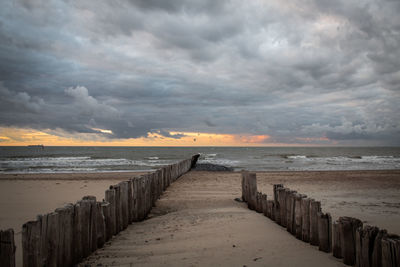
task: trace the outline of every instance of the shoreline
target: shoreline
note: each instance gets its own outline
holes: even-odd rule
[[[378,226],[392,233],[400,234],[400,228],[398,223],[400,219],[400,170],[357,170],[355,171],[264,171],[256,172],[259,190],[267,194],[268,198],[272,199],[272,185],[282,183],[287,187],[321,201],[323,209],[331,213],[333,218],[340,216],[351,216],[359,218],[365,223]],[[141,174],[136,172],[110,172],[104,173],[20,174],[0,174],[0,214],[6,215],[0,222],[0,228],[15,228],[15,242],[20,245],[22,224],[33,219],[39,214],[44,214],[70,203],[74,203],[86,195],[96,196],[98,200],[103,199],[105,190],[111,185]],[[191,230],[192,221],[183,229],[175,224],[176,220],[185,220],[186,205],[195,200],[193,193],[198,190],[196,198],[205,198],[206,203],[214,206],[219,198],[224,206],[231,207],[234,198],[241,196],[240,182],[241,178],[241,172],[226,172],[192,171],[176,181],[176,185],[183,184],[187,193],[171,194],[168,189],[157,203],[153,215],[159,218],[164,213],[174,217],[175,204],[164,206],[163,201],[167,201],[171,197],[186,197],[182,203],[182,214],[171,221],[170,230],[176,227],[178,232]],[[256,218],[258,215],[246,212],[237,218],[243,220],[239,230],[248,229],[247,218]],[[208,218],[216,212],[209,206],[202,216]],[[203,244],[212,244],[216,233],[212,232]],[[261,220],[257,227],[265,227],[270,228],[273,224],[267,227]],[[19,263],[21,257],[21,249],[16,249]],[[197,222],[197,211],[193,210],[193,220]],[[158,242],[158,235],[153,238]],[[239,210],[231,215],[236,216]],[[238,238],[235,242],[239,242],[242,238]],[[185,239],[191,237],[184,235]],[[282,235],[277,232],[277,237]],[[171,188],[175,188],[175,182]],[[149,222],[156,219],[153,217]]]
[[[0,181],[4,180],[116,180],[127,179],[144,174],[149,172],[143,171],[138,172],[95,172],[73,173],[30,173],[10,174],[6,174],[0,173]]]
[[[147,173],[152,171],[115,171],[111,172],[93,172],[71,173],[0,173],[0,181],[5,180],[116,180],[127,179]],[[308,173],[310,174],[327,173],[331,174],[338,173],[342,174],[346,173],[351,174],[377,173],[375,174],[387,173],[400,175],[400,169],[384,169],[382,170],[279,170],[257,171],[239,170],[241,171],[217,171],[221,173],[240,173],[244,171],[252,172],[262,174],[289,174],[298,173],[303,175]],[[193,170],[197,172],[209,172],[213,173],[213,171],[203,170]]]

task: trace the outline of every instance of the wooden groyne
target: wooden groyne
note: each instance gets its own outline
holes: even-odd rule
[[[101,247],[115,235],[127,228],[129,224],[144,220],[150,212],[156,201],[171,183],[194,167],[200,155],[195,155],[190,158],[161,168],[154,172],[135,177],[111,186],[106,190],[104,199],[100,202],[93,196],[86,196],[76,203],[67,205],[45,215],[38,215],[36,220],[25,223],[22,227],[22,250],[24,267],[38,266],[72,266],[79,263],[97,249]],[[0,267],[15,266],[15,256],[14,233],[12,229],[0,232]]]
[[[392,234],[388,234],[386,230],[382,230],[375,226],[363,225],[362,221],[356,218],[348,217],[341,217],[337,220],[333,222],[330,214],[322,212],[321,203],[315,200],[288,188],[286,188],[281,184],[277,184],[273,185],[273,198],[268,199],[267,195],[257,191],[257,182],[256,173],[242,172],[242,200],[248,203],[248,208],[263,214],[285,228],[295,237],[314,246],[318,246],[321,251],[328,253],[332,252],[333,256],[343,260],[343,264],[360,267],[400,267],[400,237]]]
[[[9,230],[1,231],[0,229],[0,266],[5,267],[14,267],[15,265],[15,251],[16,249],[14,241],[14,233],[13,229],[7,229]]]

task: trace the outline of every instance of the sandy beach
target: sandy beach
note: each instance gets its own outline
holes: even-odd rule
[[[233,200],[241,195],[240,181],[242,174],[235,172],[196,172],[192,171],[180,178],[165,192],[154,208],[148,220],[130,225],[126,231],[113,238],[107,246],[88,259],[87,263],[100,263],[114,265],[122,265],[130,263],[141,266],[203,266],[207,265],[234,266],[302,266],[302,262],[308,266],[318,266],[322,263],[328,266],[342,266],[341,263],[328,254],[319,252],[316,248],[295,239],[282,228],[263,216],[247,209],[245,204]],[[324,211],[331,212],[334,218],[345,215],[357,217],[369,224],[373,224],[386,229],[393,233],[400,234],[400,171],[331,171],[327,172],[257,172],[258,188],[272,197],[272,184],[279,183],[321,201]],[[88,173],[84,174],[62,174],[0,175],[0,228],[14,228],[16,233],[17,253],[17,263],[21,265],[20,231],[23,223],[34,218],[39,214],[49,212],[70,202],[75,202],[85,195],[95,195],[100,201],[104,196],[104,192],[110,185],[134,176],[139,173]]]
[[[89,195],[95,196],[100,202],[104,197],[105,190],[111,185],[141,174],[136,172],[131,173],[125,172],[112,172],[110,173],[70,173],[48,174],[0,174],[0,229],[4,229],[13,228],[15,232],[15,241],[17,245],[16,258],[17,266],[22,266],[21,234],[22,226],[25,222],[35,219],[37,215],[48,213],[69,203],[74,203],[79,200],[84,196]]]
[[[240,173],[190,172],[182,177],[168,189],[152,211],[149,220],[129,226],[127,230],[114,238],[106,247],[98,251],[82,264],[122,265],[127,266],[131,264],[141,266],[307,266],[343,266],[340,261],[327,254],[320,252],[316,248],[297,240],[284,229],[265,217],[247,209],[246,204],[234,201],[235,198],[240,196]],[[393,193],[399,188],[400,182],[399,172],[340,172],[258,173],[260,188],[269,193],[273,183],[282,182],[294,188],[299,185],[298,191],[318,192],[314,197],[325,196],[323,201],[330,202],[328,191],[337,190],[330,195],[343,196],[342,201],[347,201],[349,185],[359,184],[370,201],[382,201],[378,196],[375,200],[370,199],[374,190],[378,190],[393,202],[399,204],[399,196]],[[375,221],[378,226],[384,227],[386,221],[393,221],[393,224],[387,223],[393,231],[398,231],[399,209],[394,208],[393,213],[386,214],[388,206],[381,206],[379,214],[365,212],[366,216],[376,215]],[[346,205],[339,205],[336,210],[347,214],[353,211]],[[330,211],[331,207],[324,202],[324,210]],[[314,183],[321,186],[313,189]],[[391,182],[391,187],[384,187]],[[309,179],[316,180],[310,184]]]

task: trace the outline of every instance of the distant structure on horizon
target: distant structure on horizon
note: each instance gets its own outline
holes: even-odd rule
[[[29,148],[39,148],[44,149],[44,145],[42,144],[38,145],[28,145]]]

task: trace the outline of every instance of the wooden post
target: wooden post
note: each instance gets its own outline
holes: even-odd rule
[[[47,238],[46,243],[47,255],[46,266],[52,266],[57,267],[58,252],[59,238],[59,218],[58,213],[54,212],[48,214],[47,221],[47,229],[46,236]]]
[[[256,212],[261,213],[262,213],[262,194],[261,192],[257,192],[256,197]]]
[[[145,216],[146,218],[152,208],[151,191],[151,181],[149,173],[147,176],[146,174],[145,185],[145,193],[146,205]]]
[[[296,193],[298,194],[295,194],[295,234],[296,238],[301,240],[302,238],[302,209],[301,207],[302,199],[306,197],[306,195],[300,194]]]
[[[295,219],[295,194],[298,192],[291,190],[286,193],[286,228],[289,233],[295,234],[295,229],[294,225]]]
[[[84,202],[88,202],[90,206],[88,223],[89,231],[89,245],[90,251],[89,253],[85,255],[85,257],[89,255],[97,249],[97,238],[98,240],[97,233],[97,210],[96,197],[94,196],[84,196],[82,200]]]
[[[267,198],[267,217],[271,219],[272,219],[273,202],[273,200],[268,200]]]
[[[128,201],[129,203],[128,186],[128,182],[126,181],[124,181],[119,183],[120,190],[120,198],[122,214],[122,230],[127,228],[129,224],[129,208]]]
[[[248,173],[248,184],[249,188],[248,193],[249,191],[248,198],[248,208],[252,210],[255,210],[256,208],[256,200],[257,188],[257,184],[256,173]]]
[[[138,191],[137,200],[137,207],[138,217],[138,221],[142,221],[144,218],[144,180],[143,176],[141,176],[136,178],[137,186],[137,193]]]
[[[135,222],[139,221],[139,211],[138,207],[139,189],[140,188],[139,185],[138,178],[136,177],[135,176],[132,180],[133,199],[133,221]]]
[[[357,228],[362,227],[362,222],[358,219],[350,217],[340,217],[338,220],[339,226],[340,236],[342,251],[342,255],[344,264],[349,265],[355,265],[356,261],[356,240],[355,240]]]
[[[267,216],[268,212],[267,209],[268,211],[267,204],[267,196],[266,194],[262,194],[262,204],[263,212],[264,216]]]
[[[245,202],[249,201],[247,199],[247,189],[248,185],[247,182],[247,178],[248,172],[244,171],[242,173],[242,178],[241,182],[242,186],[242,200]]]
[[[123,228],[123,215],[121,199],[121,189],[119,184],[117,185],[111,186],[110,189],[114,189],[115,191],[115,198],[116,216],[116,227],[117,231],[116,234],[120,232]]]
[[[275,212],[274,210],[275,217],[275,221],[279,224],[281,224],[280,214],[280,210],[279,195],[278,189],[283,187],[283,185],[281,184],[275,184],[273,185],[274,201]]]
[[[332,225],[332,248],[333,256],[340,259],[342,258],[342,252],[340,236],[339,224],[338,221],[334,221]]]
[[[317,217],[318,215],[318,228],[319,246],[319,250],[322,251],[327,252],[327,253],[331,252],[332,239],[331,235],[332,229],[331,215],[328,213],[325,214],[321,212],[318,212]]]
[[[275,206],[275,201],[271,200],[267,200],[267,204],[269,203],[268,209],[269,207],[270,216],[271,220],[275,221],[275,210],[276,210],[274,206]]]
[[[385,230],[379,230],[379,231],[375,239],[373,247],[372,260],[372,266],[382,267],[382,238],[386,236],[387,235],[387,231]]]
[[[302,240],[305,242],[309,242],[310,240],[310,199],[308,198],[302,198],[301,200],[301,204],[302,222]]]
[[[153,172],[150,177],[151,177],[151,190],[152,188],[151,195],[152,203],[152,207],[154,207],[157,200],[157,185],[156,174],[157,173]]]
[[[289,189],[283,187],[278,189],[278,195],[280,215],[280,224],[284,227],[286,228],[287,226],[287,219],[286,212],[287,214],[286,207],[286,195],[289,190]]]
[[[398,235],[388,234],[383,237],[381,242],[382,250],[382,267],[396,267],[400,266],[400,238]]]
[[[97,243],[97,248],[99,248],[103,247],[104,243],[106,242],[106,230],[105,217],[103,213],[102,203],[101,202],[97,202],[96,205],[96,223]]]
[[[311,199],[310,202],[310,244],[315,246],[319,246],[318,225],[318,212],[321,212],[321,203],[318,201],[313,200],[315,199]]]
[[[128,224],[131,224],[133,221],[133,216],[134,218],[133,211],[134,213],[133,208],[134,205],[133,200],[133,184],[131,179],[130,179],[125,182],[127,182],[128,190],[128,216],[129,214],[128,220]]]
[[[15,267],[15,254],[16,248],[14,240],[14,233],[13,229],[9,229],[4,231],[0,231],[0,263],[2,267]]]
[[[105,202],[106,200],[109,204],[110,202],[110,219],[109,226],[111,230],[111,234],[115,236],[118,232],[117,225],[117,221],[116,198],[116,193],[115,189],[110,189],[105,191]]]
[[[363,228],[361,227],[356,230],[356,266],[359,267],[369,267],[373,266],[372,263],[372,255],[374,247],[374,242],[379,230],[377,227],[374,227],[367,225]]]
[[[106,242],[112,238],[113,233],[114,229],[114,225],[112,224],[111,209],[111,205],[109,202],[103,201],[101,204],[102,212],[104,216],[105,228],[105,242]]]
[[[82,245],[83,237],[83,217],[84,215],[82,203],[79,200],[74,206],[74,210],[73,237],[73,248],[72,252],[73,256],[73,260],[72,260],[74,264],[81,262],[83,258],[83,243]]]
[[[45,215],[38,215],[36,220],[40,221],[39,239],[37,244],[39,248],[39,254],[38,266],[46,265],[47,267],[48,263],[48,239],[47,235],[48,221],[48,214],[43,214]]]
[[[73,231],[74,209],[74,205],[70,204],[62,208],[59,208],[55,210],[58,214],[59,218],[59,236],[58,253],[57,266],[71,266],[73,263],[73,257],[72,253],[73,247],[73,235],[74,235]]]
[[[82,200],[78,203],[80,204],[81,212],[80,221],[77,223],[80,224],[82,236],[81,234],[81,240],[82,254],[80,260],[79,258],[79,262],[84,258],[88,256],[91,252],[91,244],[92,240],[90,225],[91,227],[91,201],[89,200]]]
[[[157,200],[159,199],[162,193],[162,178],[161,180],[162,174],[161,169],[158,169],[156,172],[156,179],[157,189],[156,196]]]
[[[24,267],[35,266],[40,266],[40,245],[41,223],[40,219],[35,221],[29,221],[22,226],[22,243],[23,265]]]

